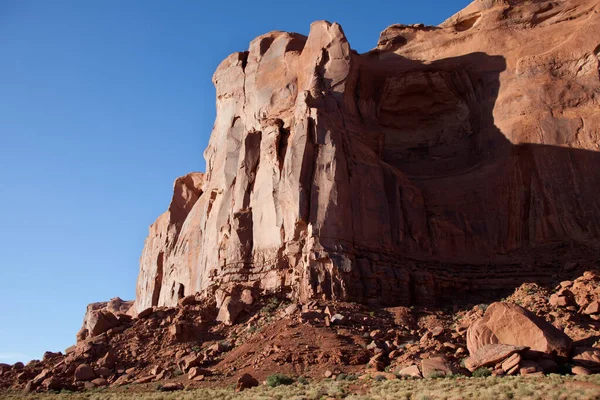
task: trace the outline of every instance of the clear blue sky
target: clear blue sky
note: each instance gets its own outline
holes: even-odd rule
[[[252,38],[272,30],[296,31],[307,35],[311,21],[324,19],[341,23],[353,48],[363,53],[375,46],[380,32],[393,23],[438,24],[468,4],[469,0],[353,1],[310,0],[292,1],[92,0],[53,1],[0,0],[0,249],[0,363],[40,358],[45,350],[60,351],[74,343],[87,304],[119,296],[125,299],[134,299],[139,257],[151,222],[169,206],[173,179],[190,171],[204,171],[203,153],[214,121],[215,101],[211,77],[218,64],[231,52],[246,50]]]

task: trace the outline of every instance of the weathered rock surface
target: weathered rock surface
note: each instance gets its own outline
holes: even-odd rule
[[[437,355],[422,360],[421,365],[422,376],[426,378],[438,376],[449,376],[456,373],[457,371],[451,364],[448,360],[445,355]]]
[[[497,344],[517,346],[525,346],[534,351],[560,357],[565,359],[569,356],[572,340],[563,332],[544,320],[538,317],[529,311],[515,304],[496,302],[488,307],[483,318],[473,323],[467,332],[467,347],[472,357],[487,346]]]
[[[481,347],[469,357],[465,360],[464,364],[467,369],[472,372],[481,367],[497,365],[496,364],[517,353],[527,350],[527,347],[501,344],[488,344]],[[507,370],[515,366],[506,364],[506,369],[503,364],[503,369]],[[518,360],[516,364],[518,364]]]
[[[237,284],[265,291],[285,290],[300,300],[317,297],[363,301],[376,299],[401,304],[433,304],[443,294],[514,287],[527,279],[542,280],[570,259],[567,249],[546,257],[560,243],[587,248],[586,257],[597,259],[597,240],[600,234],[600,171],[599,140],[599,17],[595,1],[575,0],[567,2],[476,1],[438,27],[393,25],[384,30],[375,49],[362,55],[352,50],[340,25],[323,21],[312,23],[308,36],[274,31],[252,40],[248,51],[232,54],[221,63],[213,77],[217,95],[217,116],[205,156],[207,174],[195,173],[176,179],[171,207],[152,225],[142,254],[135,309],[176,304],[179,299],[197,292],[209,294],[216,288]],[[544,259],[552,260],[543,271],[520,267],[524,262],[532,266]]]
[[[600,348],[592,348],[578,347],[573,350],[572,362],[589,370],[596,373],[600,372]]]
[[[119,318],[129,318],[129,313],[134,313],[132,307],[135,301],[124,301],[117,297],[107,302],[101,302],[88,304],[82,328],[77,335],[77,340],[83,340],[90,336],[93,337],[105,332],[117,326],[122,322]]]

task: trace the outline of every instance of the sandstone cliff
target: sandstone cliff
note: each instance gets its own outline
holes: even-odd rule
[[[198,292],[208,295],[220,290],[284,291],[301,301],[317,297],[402,304],[430,304],[444,294],[517,285],[525,276],[542,279],[574,257],[583,261],[597,259],[600,230],[600,37],[600,5],[590,0],[552,1],[478,0],[439,26],[393,25],[383,31],[375,49],[362,55],[352,50],[340,25],[322,21],[311,24],[309,36],[275,31],[253,39],[247,52],[235,53],[222,62],[212,78],[217,90],[217,116],[205,156],[207,170],[177,179],[170,208],[151,226],[141,259],[135,308],[139,311],[154,305],[172,305],[185,296]]]

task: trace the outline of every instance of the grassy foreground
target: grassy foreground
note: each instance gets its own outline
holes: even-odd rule
[[[545,377],[504,377],[468,378],[464,377],[440,379],[383,381],[360,381],[348,382],[326,381],[304,385],[298,383],[274,388],[263,386],[237,393],[230,388],[218,389],[198,389],[167,393],[156,391],[144,391],[134,387],[121,388],[116,391],[112,389],[97,390],[80,393],[38,394],[5,393],[0,395],[1,399],[30,399],[51,400],[66,399],[113,400],[130,399],[155,400],[183,399],[196,400],[263,399],[267,400],[308,399],[375,399],[379,400],[404,399],[424,400],[429,399],[475,399],[479,400],[526,399],[600,399],[600,375],[576,376],[549,375]]]

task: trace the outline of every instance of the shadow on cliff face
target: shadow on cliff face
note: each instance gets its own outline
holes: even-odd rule
[[[354,82],[348,85],[355,92],[346,106],[354,121],[344,125],[352,137],[353,155],[346,154],[349,179],[355,197],[365,197],[368,208],[376,209],[385,203],[388,215],[381,213],[374,218],[353,215],[354,246],[361,249],[351,256],[358,267],[351,273],[343,273],[349,297],[362,301],[379,298],[389,303],[432,305],[448,299],[470,301],[484,293],[491,300],[505,295],[524,282],[548,283],[566,275],[561,271],[566,262],[581,258],[581,268],[593,267],[598,256],[596,248],[600,234],[600,207],[598,193],[600,185],[600,153],[554,145],[512,144],[494,123],[494,113],[505,112],[495,108],[500,90],[500,74],[507,68],[504,57],[477,53],[426,63],[410,60],[394,54],[374,52],[355,57],[357,64]],[[394,174],[404,174],[422,197],[422,209],[412,213],[422,213],[427,222],[420,228],[412,227],[405,205],[398,204],[398,186],[381,188],[382,193],[372,191],[372,187],[352,183],[369,181],[369,177],[355,177],[373,169],[361,167],[366,162],[355,157],[368,147],[380,161],[382,170],[391,169]],[[573,125],[553,116],[551,121],[539,121],[539,125],[527,128],[557,138],[572,138],[579,134],[581,127],[572,132]],[[368,235],[370,225],[390,225],[391,239]],[[350,204],[358,205],[353,197]]]

